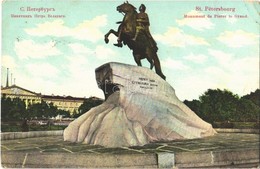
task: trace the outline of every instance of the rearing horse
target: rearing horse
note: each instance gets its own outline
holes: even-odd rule
[[[106,34],[105,35],[105,42],[108,43],[109,41],[108,36],[112,33],[120,39],[118,40],[122,40],[123,44],[127,45],[133,52],[134,59],[138,66],[142,66],[141,62],[142,61],[140,60],[145,58],[149,61],[150,65],[150,69],[152,69],[154,65],[155,66],[155,70],[156,72],[161,78],[166,79],[161,70],[160,62],[158,57],[157,54],[157,46],[154,47],[150,42],[151,42],[149,38],[146,34],[142,33],[139,34],[136,40],[132,40],[135,34],[136,30],[136,22],[137,12],[135,7],[127,2],[117,7],[117,11],[125,14],[122,22],[119,22],[120,24],[117,31],[116,31],[112,29]]]

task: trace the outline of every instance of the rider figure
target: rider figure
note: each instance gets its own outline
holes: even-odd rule
[[[135,35],[133,39],[131,40],[136,41],[137,38],[140,33],[143,33],[147,38],[148,36],[148,40],[152,48],[156,51],[158,50],[157,45],[152,36],[149,29],[150,24],[148,15],[147,14],[146,12],[145,14],[146,8],[144,4],[141,4],[139,8],[139,13],[137,14],[136,25],[137,23]]]
[[[146,8],[144,4],[141,4],[139,8],[140,13],[137,14],[137,26],[135,35],[133,39],[135,41],[139,34],[139,33],[143,32],[146,37],[148,37],[148,40],[152,48],[156,51],[158,50],[157,45],[150,32],[149,28],[150,24],[148,15],[146,14],[148,13],[145,13]]]
[[[147,13],[145,13],[146,8],[144,4],[141,4],[139,8],[139,12],[141,12],[137,14],[136,23],[137,24],[136,28],[136,32],[134,37],[135,38],[131,39],[135,41],[140,32],[144,31],[143,32],[150,38],[151,37],[149,29],[150,24],[149,19]]]
[[[157,46],[156,42],[155,42],[150,33],[149,28],[150,24],[148,16],[146,12],[145,14],[146,8],[144,4],[141,4],[139,8],[139,13],[137,14],[136,21],[136,31],[133,39],[131,40],[135,41],[140,33],[144,33],[144,35],[148,37],[149,41],[149,42],[154,49],[156,50],[158,49]],[[120,28],[119,28],[118,43],[113,45],[120,47],[124,46],[122,44],[121,35],[122,31],[122,27]],[[123,22],[116,22],[121,24]]]

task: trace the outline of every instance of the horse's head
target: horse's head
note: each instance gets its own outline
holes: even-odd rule
[[[118,6],[117,7],[117,11],[121,13],[121,12],[126,13],[131,12],[136,10],[136,8],[127,1],[128,2],[125,2],[122,4]]]

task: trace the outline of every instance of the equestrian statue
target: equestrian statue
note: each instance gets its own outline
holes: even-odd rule
[[[124,14],[124,19],[116,24],[120,24],[117,31],[111,29],[105,36],[105,42],[108,43],[109,41],[108,37],[112,32],[117,38],[118,43],[113,45],[122,48],[123,44],[128,46],[133,52],[134,59],[138,66],[142,66],[141,59],[145,58],[149,61],[151,70],[155,66],[155,70],[158,75],[165,80],[166,78],[162,72],[159,59],[157,54],[158,48],[156,43],[150,33],[149,28],[150,25],[148,16],[145,12],[146,8],[143,3],[139,8],[139,13],[137,13],[136,8],[128,2],[126,2],[117,7],[117,11]]]

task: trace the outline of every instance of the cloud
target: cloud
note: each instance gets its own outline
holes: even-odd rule
[[[82,44],[78,43],[74,43],[72,44],[67,45],[72,49],[72,51],[76,54],[87,54],[85,55],[93,54],[93,50],[90,49],[86,47]]]
[[[13,69],[17,67],[17,65],[13,57],[12,57],[8,55],[3,55],[1,58],[1,62],[2,66],[6,67],[7,68]]]
[[[173,86],[176,90],[177,95],[181,100],[188,99],[186,100],[198,99],[198,96],[202,95],[207,89],[227,89],[240,96],[242,96],[256,90],[259,86],[259,59],[256,57],[251,57],[247,57],[238,59],[230,61],[228,67],[220,65],[214,65],[207,67],[203,68],[200,70],[195,70],[190,74],[186,76],[181,76],[174,80]]]
[[[204,38],[198,37],[192,35],[186,34],[181,30],[179,28],[171,27],[163,34],[158,34],[154,35],[154,38],[162,43],[166,44],[170,46],[179,47],[185,47],[189,45],[205,45],[209,46],[209,44]]]
[[[71,83],[64,83],[64,86],[63,86],[66,91],[67,92],[72,94],[75,96],[82,96],[80,97],[87,96],[94,96],[103,97],[103,93],[101,89],[99,89],[97,84],[95,74],[95,70],[94,66],[90,65],[87,65],[87,66],[93,68],[91,69],[86,69],[86,65],[87,64],[83,64],[79,65],[81,66],[85,65],[84,67],[77,67],[77,65],[76,63],[72,63],[74,64],[70,65],[70,75],[66,81],[69,80],[70,82]]]
[[[185,18],[178,20],[176,20],[177,24],[180,26],[187,26],[199,31],[202,31],[207,29],[211,29],[215,26],[214,25],[209,18],[205,17],[206,18]],[[194,10],[191,11],[186,14],[189,16],[195,16],[200,15],[198,16],[204,15],[206,15],[202,13]]]
[[[195,63],[199,63],[200,64],[204,63],[207,59],[208,57],[206,55],[200,54],[194,55],[196,54],[191,53],[190,54],[184,57],[184,59],[191,61]]]
[[[28,73],[29,74],[35,78],[35,77],[38,78],[54,78],[58,76],[60,72],[60,70],[54,66],[48,63],[30,63],[25,66]]]
[[[205,68],[203,73],[207,75],[208,82],[209,81],[211,81],[214,85],[215,83],[215,88],[223,88],[221,89],[227,88],[227,83],[232,75],[231,75],[229,70],[227,70],[224,68],[220,66],[210,66]]]
[[[202,59],[201,62],[205,61],[205,58],[210,60],[209,64],[205,64],[200,68],[192,70],[189,74],[184,73],[180,76],[176,76],[173,80],[173,86],[176,90],[177,96],[183,99],[198,99],[198,96],[203,94],[207,89],[214,89],[218,88],[224,90],[222,89],[227,89],[240,96],[242,96],[256,90],[259,86],[259,59],[257,55],[239,56],[234,56],[233,54],[225,52],[221,50],[209,49],[208,54],[202,55]],[[193,53],[183,58],[193,61],[197,59]],[[171,65],[169,60],[167,60],[162,64],[167,64],[169,61],[167,68]],[[171,67],[174,68],[173,64]]]
[[[216,75],[222,75],[219,77],[223,77],[223,75],[227,73],[224,69],[223,71],[223,68],[215,66],[210,66],[208,68],[207,66],[204,70],[204,73],[207,73],[215,76],[213,77],[216,77]]]
[[[169,58],[168,58],[165,60],[160,61],[162,62],[162,66],[163,64],[166,68],[178,70],[186,70],[190,68],[184,64],[183,63],[182,61],[176,60]]]
[[[243,31],[244,30],[238,30],[234,31],[226,31],[221,33],[216,39],[223,43],[229,47],[236,48],[243,47],[251,45],[256,45],[258,41],[258,36],[256,34]]]
[[[56,91],[60,89],[62,87],[56,83],[58,82],[48,79],[44,79],[41,77],[35,77],[33,78],[27,74],[26,74],[22,72],[18,72],[17,75],[18,75],[16,79],[16,85],[17,85],[24,88],[37,93],[48,94],[56,94]],[[65,93],[64,91],[63,95]]]
[[[216,59],[220,65],[224,66],[229,67],[231,60],[233,60],[233,55],[228,53],[226,53],[220,50],[208,49],[208,53]]]
[[[55,47],[55,42],[42,43],[42,44],[34,42],[35,41],[29,40],[23,40],[19,42],[15,42],[15,44],[14,49],[17,55],[20,59],[30,59],[28,58],[40,59],[45,57],[58,55],[62,53]]]
[[[109,48],[102,45],[97,45],[95,49],[91,49],[87,47],[82,44],[78,43],[72,43],[74,44],[70,44],[69,46],[75,54],[82,54],[87,56],[91,56],[99,59],[102,60],[116,56],[116,52],[113,50]]]
[[[88,61],[89,57],[88,57],[84,55],[74,55],[76,56],[67,57],[68,61],[68,63],[66,66],[66,71],[68,72],[68,76],[66,78],[65,82],[62,86],[63,90],[68,94],[75,96],[81,97],[86,96],[92,96],[103,97],[103,91],[98,88],[95,77],[95,71],[96,65]],[[59,89],[58,93],[62,93],[61,89],[60,91]]]
[[[102,45],[98,45],[95,50],[95,55],[98,59],[102,59],[102,60],[116,56],[116,52],[113,52],[115,51],[111,49],[103,46]]]
[[[208,89],[212,89],[217,88],[217,85],[214,78],[209,76],[206,74],[198,73],[200,72],[194,73],[194,72],[186,76],[182,76],[177,79],[174,80],[173,87],[175,88],[177,97],[178,97],[182,100],[190,100],[197,99]]]
[[[65,93],[80,97],[87,96],[95,96],[103,98],[103,94],[102,90],[98,88],[96,81],[95,74],[95,69],[102,64],[104,64],[103,60],[112,57],[116,56],[116,53],[111,49],[101,45],[98,45],[93,49],[81,43],[73,43],[68,45],[72,51],[71,55],[67,56],[65,60],[66,60],[65,67],[67,74],[65,82],[61,87],[65,90],[61,91],[61,89],[55,90],[58,93]]]
[[[256,74],[260,73],[259,72],[259,58],[257,57],[252,57],[254,56],[248,57],[250,56],[246,57],[234,60],[230,65],[233,69],[231,69],[235,72],[239,72],[240,71],[245,72],[245,74],[251,73]]]
[[[88,69],[85,69],[88,67],[89,69],[88,61],[88,57],[83,55],[75,55],[73,56],[67,57],[68,61],[66,65],[66,70],[69,74],[69,78],[78,78],[78,79],[82,78]]]
[[[231,72],[231,78],[229,79],[229,83],[228,85],[230,89],[233,88],[235,92],[245,94],[247,94],[256,89],[259,88],[259,58],[257,57],[247,57],[239,59],[238,59],[233,62],[230,64]]]
[[[86,20],[74,27],[70,27],[66,26],[64,21],[59,19],[60,20],[55,20],[51,22],[46,22],[39,24],[38,24],[36,28],[33,28],[25,29],[25,32],[30,35],[35,36],[44,36],[65,37],[71,37],[75,39],[82,40],[87,40],[92,42],[96,42],[105,36],[103,34],[99,29],[107,24],[107,16],[105,15],[100,15],[102,16],[97,16],[91,20]]]
[[[223,89],[228,89],[235,93],[240,95],[241,96],[247,94],[252,91],[253,91],[259,87],[259,60],[258,56],[250,56],[238,57],[240,58],[235,57],[234,58],[232,54],[224,53],[223,51],[215,50],[209,49],[211,50],[208,50],[210,55],[211,55],[217,60],[216,65],[213,65],[205,68],[204,71],[205,74],[208,74],[209,78],[209,80],[214,82],[217,86],[216,87]]]

